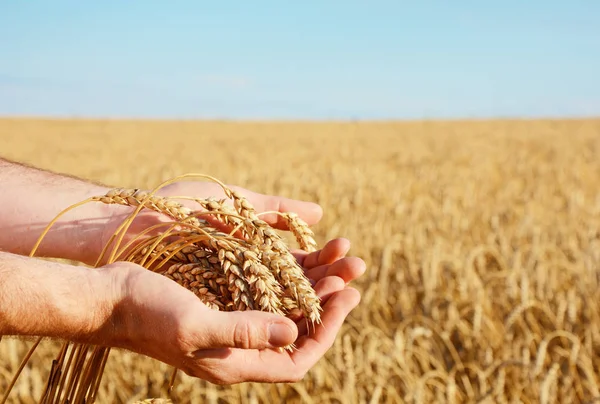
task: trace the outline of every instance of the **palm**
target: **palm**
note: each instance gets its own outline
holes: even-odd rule
[[[322,300],[323,308],[322,323],[313,330],[308,329],[303,319],[297,320],[298,338],[295,343],[296,349],[292,352],[272,349],[254,350],[230,348],[203,349],[193,352],[190,369],[198,369],[190,374],[215,382],[229,384],[243,381],[266,382],[292,382],[302,379],[304,375],[326,352],[332,345],[347,315],[359,303],[360,295],[355,289],[348,287],[342,278],[334,275],[324,275],[314,286]],[[315,267],[323,269],[322,273],[326,274],[336,271],[351,278],[359,275],[364,270],[357,260],[342,259],[333,264],[326,264]]]
[[[259,350],[250,350],[227,348],[201,350],[194,352],[194,360],[201,373],[196,375],[214,382],[225,383],[234,383],[242,381],[269,382],[284,382],[301,380],[304,375],[325,353],[332,345],[347,315],[359,303],[360,295],[355,289],[346,286],[347,283],[359,277],[365,269],[363,260],[351,257],[343,258],[349,248],[349,242],[344,239],[335,239],[326,244],[323,249],[309,254],[297,251],[296,258],[303,267],[307,276],[315,282],[315,289],[322,301],[323,307],[322,324],[309,331],[303,318],[297,318],[298,338],[295,343],[296,348],[293,352],[269,349]]]

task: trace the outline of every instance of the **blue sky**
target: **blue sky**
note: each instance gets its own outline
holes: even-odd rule
[[[3,2],[0,6],[0,115],[25,115],[67,117],[101,117],[269,119],[385,119],[600,116],[600,1],[578,1],[372,1],[315,1],[293,2],[271,1],[122,1],[80,2],[55,0]]]

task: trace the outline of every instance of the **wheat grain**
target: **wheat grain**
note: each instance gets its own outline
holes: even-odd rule
[[[286,220],[286,221],[289,228],[295,236],[298,243],[303,250],[308,252],[312,252],[317,250],[317,244],[314,238],[314,234],[306,222],[303,221],[296,213],[290,212],[285,212],[280,215]]]

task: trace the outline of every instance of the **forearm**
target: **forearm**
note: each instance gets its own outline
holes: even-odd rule
[[[0,250],[27,256],[49,222],[64,209],[71,205],[95,195],[100,195],[106,192],[108,188],[82,180],[29,167],[7,161],[0,158],[0,205],[2,209],[0,216]],[[65,258],[92,264],[101,246],[103,230],[109,218],[110,210],[98,203],[90,203],[82,206],[68,213],[57,222],[46,236],[35,255],[41,256]]]
[[[68,265],[0,252],[0,335],[40,336],[60,338],[77,341],[85,341],[101,337],[99,331],[106,329],[119,295],[118,284],[109,272]]]

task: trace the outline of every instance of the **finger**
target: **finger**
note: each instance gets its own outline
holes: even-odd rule
[[[348,252],[351,245],[350,241],[344,238],[339,238],[328,241],[322,249],[309,254],[304,258],[303,265],[304,268],[309,269],[321,265],[330,264],[345,256]]]
[[[317,224],[321,219],[323,215],[323,211],[320,205],[310,202],[290,199],[285,197],[264,195],[243,189],[238,187],[233,187],[237,190],[243,193],[253,205],[257,212],[275,211],[278,212],[294,212],[310,226]],[[261,219],[265,221],[275,228],[282,230],[287,230],[287,223],[280,215],[274,214],[261,215]]]
[[[360,302],[360,295],[356,289],[347,288],[333,295],[326,304],[323,319],[323,324],[318,327],[314,336],[303,337],[296,350],[292,353],[274,351],[269,349],[260,351],[252,351],[232,350],[227,358],[218,362],[219,371],[224,373],[233,374],[232,378],[233,382],[245,381],[275,383],[280,382],[296,382],[302,379],[306,373],[321,359],[333,344],[338,333],[347,316]]]
[[[308,335],[301,336],[296,342],[297,350],[291,355],[294,361],[301,369],[310,369],[327,351],[332,346],[339,331],[349,313],[360,303],[360,293],[355,289],[347,286],[344,290],[337,292],[331,296],[325,305],[322,317],[322,324],[316,326],[315,330]]]
[[[294,322],[287,318],[267,312],[253,311],[226,312],[212,311],[208,318],[204,319],[203,324],[198,331],[199,346],[204,349],[221,348],[260,349],[281,347],[291,344],[297,337],[297,328]]]
[[[218,359],[210,358],[202,362],[208,367],[218,368],[220,374],[226,375],[225,383],[250,382],[265,382],[269,383],[282,382],[296,382],[302,379],[305,375],[327,351],[332,346],[339,331],[345,319],[350,312],[360,302],[360,294],[352,288],[347,288],[331,297],[326,306],[323,318],[323,324],[319,326],[314,336],[304,337],[293,354],[272,350],[232,350]]]
[[[346,257],[330,265],[321,265],[306,271],[306,276],[310,279],[317,282],[321,279],[330,276],[336,276],[342,278],[347,283],[352,281],[363,275],[366,270],[366,265],[364,261],[357,257]]]
[[[322,279],[314,285],[315,292],[321,301],[321,306],[325,303],[331,294],[337,291],[343,290],[345,286],[344,280],[335,276],[333,276]],[[288,317],[294,321],[300,321],[300,325],[305,322],[300,311],[298,310],[291,313]]]

